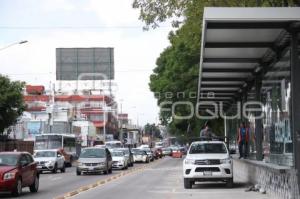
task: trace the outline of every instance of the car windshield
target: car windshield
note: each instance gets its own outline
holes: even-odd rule
[[[145,151],[139,150],[135,150],[132,152],[136,155],[145,155]]]
[[[208,154],[206,153],[213,154],[222,154],[227,153],[227,151],[225,145],[222,143],[196,143],[198,144],[193,144],[190,149],[189,154]]]
[[[124,155],[125,154],[121,151],[113,151],[112,154],[113,157],[123,157]]]
[[[83,149],[80,155],[80,158],[105,158],[105,149]]]
[[[126,156],[127,155],[129,154],[129,150],[128,149],[124,149],[122,150]]]
[[[18,155],[10,154],[0,154],[0,166],[16,166],[18,162]]]
[[[35,157],[37,158],[42,157],[56,157],[56,152],[54,151],[38,151],[40,152],[36,152],[34,156]]]

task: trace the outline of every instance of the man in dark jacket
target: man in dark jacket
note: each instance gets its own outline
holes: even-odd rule
[[[200,131],[200,138],[211,138],[215,137],[215,134],[213,133],[211,127],[210,129],[210,124],[208,120],[205,124],[204,128]]]
[[[244,121],[242,124],[241,122],[240,128],[238,130],[237,138],[239,149],[240,157],[238,158],[247,158],[248,154],[248,149],[247,151],[249,139],[249,128],[246,127]]]

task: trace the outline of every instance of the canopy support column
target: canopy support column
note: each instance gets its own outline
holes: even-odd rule
[[[294,164],[294,166],[297,172],[299,191],[300,189],[300,153],[299,155],[300,147],[300,121],[299,123],[300,117],[300,102],[299,104],[300,98],[300,77],[299,79],[300,73],[300,65],[298,52],[299,53],[297,48],[298,46],[298,35],[297,31],[293,30],[291,32],[291,110],[291,115],[292,113],[291,122],[291,130],[293,142]]]

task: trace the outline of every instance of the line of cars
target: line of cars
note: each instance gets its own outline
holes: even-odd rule
[[[0,152],[0,192],[10,192],[14,196],[18,196],[22,194],[22,189],[29,186],[30,192],[37,192],[39,188],[39,181],[40,173],[45,171],[49,171],[55,174],[59,169],[63,174],[66,170],[66,163],[65,158],[61,151],[57,149],[49,149],[45,150],[36,150],[33,156],[32,154],[25,152]]]
[[[66,162],[64,156],[59,150],[53,149],[48,149],[46,150],[36,150],[33,156],[32,154],[25,152],[0,152],[0,192],[10,192],[12,195],[17,196],[21,195],[23,187],[29,187],[31,192],[37,192],[39,188],[39,182],[40,174],[46,171],[54,173],[57,173],[58,170],[63,173],[66,171]],[[151,149],[145,146],[137,148],[109,148],[105,147],[90,147],[82,149],[80,156],[77,162],[76,171],[76,175],[80,175],[86,173],[98,173],[111,174],[113,169],[128,169],[128,167],[132,167],[135,163],[139,162],[148,163],[164,156],[161,149]]]
[[[112,169],[128,169],[128,167],[132,167],[135,163],[139,162],[148,163],[162,157],[162,153],[158,151],[153,151],[148,147],[132,148],[107,148],[107,146],[99,146],[95,147],[91,147],[82,149],[82,150],[77,163],[76,174],[80,175],[84,173],[101,173],[108,174],[112,172]]]
[[[166,147],[161,149],[162,151],[162,155],[165,156],[172,156],[174,158],[181,158],[185,155],[187,151],[185,147],[181,146],[169,146],[171,147]]]

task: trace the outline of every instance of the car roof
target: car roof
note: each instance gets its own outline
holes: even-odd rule
[[[107,148],[97,147],[85,147],[87,148],[82,148],[82,150],[89,149],[98,149],[103,150]]]
[[[224,142],[222,141],[196,141],[191,143],[192,144],[208,144],[206,143],[213,144],[224,144]]]
[[[51,151],[56,152],[60,150],[58,149],[43,149],[41,150],[35,150],[35,152],[39,152],[42,151],[40,152],[47,151]]]
[[[9,151],[7,152],[0,152],[0,154],[4,154],[17,155],[25,154],[29,154],[32,155],[28,152],[24,152],[14,151]]]

